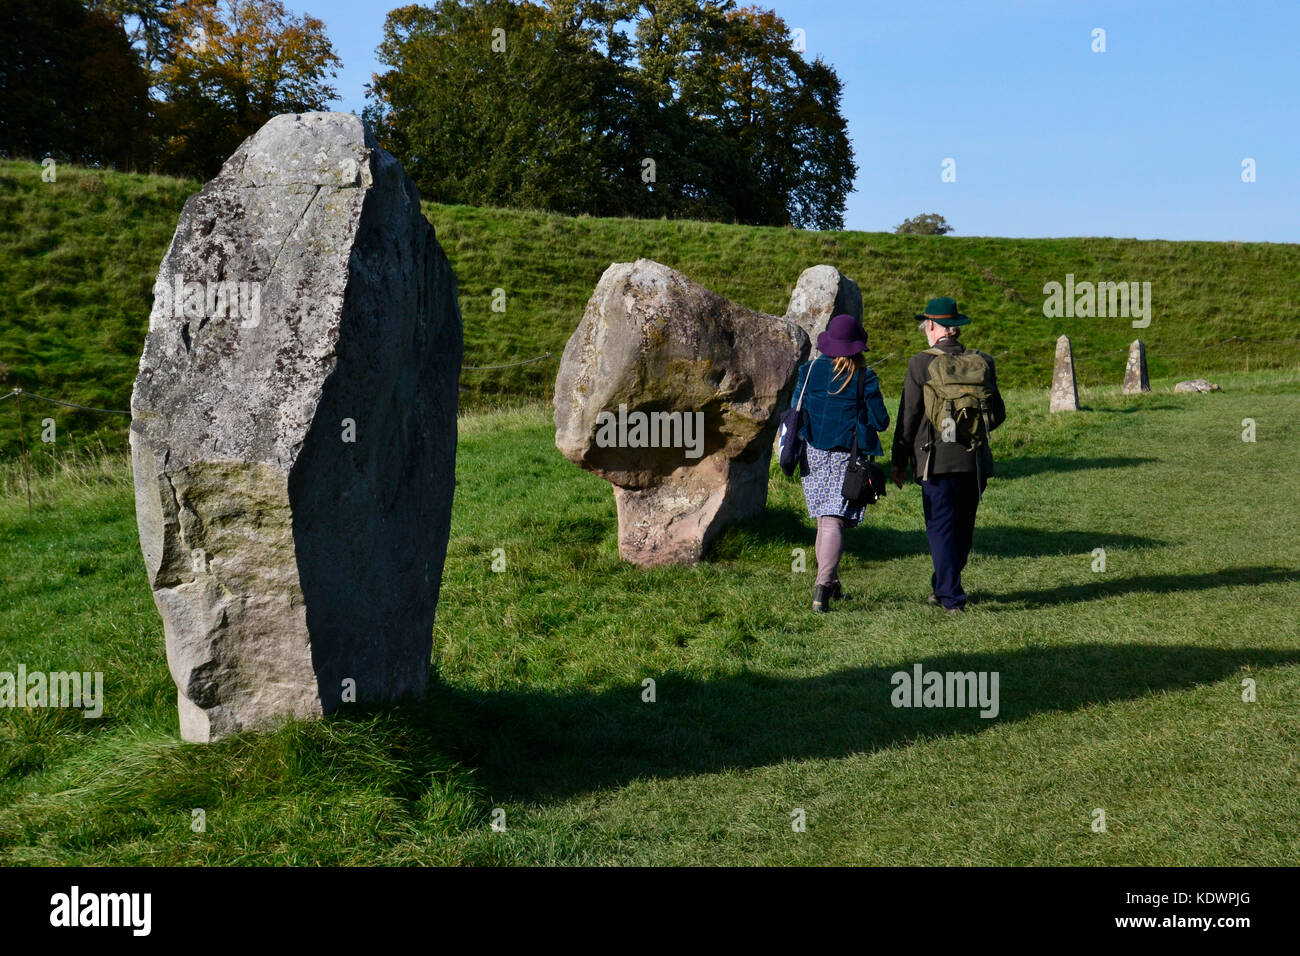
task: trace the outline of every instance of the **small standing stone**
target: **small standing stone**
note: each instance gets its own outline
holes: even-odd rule
[[[1151,391],[1147,367],[1145,347],[1141,340],[1135,340],[1130,346],[1123,387],[1123,394],[1139,394]]]
[[[1174,390],[1179,393],[1206,393],[1222,390],[1220,386],[1203,379],[1196,379],[1177,383]]]
[[[1050,412],[1069,411],[1078,411],[1079,407],[1077,383],[1073,363],[1071,343],[1068,336],[1062,334],[1058,339],[1056,348],[1054,377],[1051,391]]]

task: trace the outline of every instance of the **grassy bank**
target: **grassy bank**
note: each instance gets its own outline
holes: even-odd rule
[[[1067,332],[1075,341],[1081,383],[1095,385],[1120,381],[1127,345],[1139,333],[1148,344],[1153,375],[1186,377],[1264,367],[1294,367],[1300,360],[1295,304],[1300,298],[1300,245],[1166,242],[1100,238],[1024,240],[806,231],[684,222],[585,218],[428,204],[424,208],[458,274],[466,347],[462,402],[468,408],[549,398],[560,354],[603,270],[612,262],[652,257],[751,308],[783,314],[795,280],[803,268],[826,261],[860,283],[876,366],[886,381],[902,376],[901,357],[916,345],[911,316],[931,295],[953,294],[978,323],[970,332],[970,342],[1003,357],[999,370],[1007,386],[1047,386],[1056,335]],[[153,281],[185,198],[200,185],[181,180],[61,167],[55,183],[42,183],[37,163],[0,162],[0,295],[7,304],[0,314],[0,388],[19,387],[89,406],[126,409],[147,325]],[[1063,281],[1068,272],[1083,280],[1151,282],[1154,301],[1151,326],[1139,332],[1125,319],[1046,319],[1042,313],[1044,282]],[[124,446],[125,419],[28,402],[28,443],[38,443],[40,419],[52,417],[65,443]],[[0,405],[0,454],[13,454],[18,443],[13,401]],[[540,362],[484,371],[471,369],[526,360],[549,351],[553,356]],[[506,313],[492,312],[495,289],[503,290]]]
[[[12,462],[4,467],[0,532],[8,545],[0,591],[0,669],[103,671],[107,704],[100,721],[61,709],[0,711],[0,859],[10,863],[463,863],[1294,864],[1300,856],[1300,559],[1300,480],[1291,466],[1300,440],[1300,371],[1228,375],[1223,394],[1156,394],[1128,399],[1113,389],[1087,390],[1082,414],[1048,417],[1042,392],[1012,393],[1010,422],[994,436],[1000,471],[984,501],[967,583],[974,609],[956,620],[923,605],[929,571],[916,488],[892,492],[850,536],[842,574],[854,600],[825,617],[808,611],[813,574],[792,572],[795,548],[811,553],[813,536],[797,483],[775,475],[767,513],[726,533],[702,565],[642,571],[618,562],[610,488],[558,456],[544,406],[462,418],[451,541],[435,630],[434,689],[424,704],[384,713],[351,713],[204,746],[180,745],[161,632],[142,569],[126,463],[98,458],[37,482],[30,516]],[[1000,714],[987,720],[971,710],[893,708],[891,675],[919,663],[926,669],[999,672]],[[1242,442],[1242,419],[1255,418],[1258,442]],[[505,550],[506,571],[491,571],[494,548]],[[790,827],[796,809],[807,812],[807,832]],[[1094,549],[1106,549],[1106,571],[1094,572]],[[1255,681],[1256,702],[1243,702],[1243,680]],[[655,703],[642,701],[645,679],[655,680]],[[193,832],[194,809],[205,811],[205,832]],[[1090,826],[1104,809],[1106,833]]]

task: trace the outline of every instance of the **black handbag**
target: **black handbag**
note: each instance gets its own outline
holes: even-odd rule
[[[860,506],[874,503],[886,494],[886,477],[883,469],[876,465],[872,457],[861,459],[858,453],[858,423],[864,403],[865,375],[864,370],[859,370],[852,445],[842,488],[842,496],[849,504]]]
[[[801,428],[807,421],[808,413],[802,409],[802,400],[812,373],[811,363],[796,405],[782,413],[779,420],[778,443],[779,454],[778,459],[781,470],[788,477],[793,477],[797,469],[801,476],[808,473],[806,458],[806,442],[800,435]]]

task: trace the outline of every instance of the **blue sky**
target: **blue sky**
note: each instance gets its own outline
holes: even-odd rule
[[[922,211],[942,213],[960,235],[1035,237],[1095,235],[1186,240],[1300,241],[1300,0],[893,0],[758,0],[806,33],[807,57],[821,56],[835,67],[846,87],[842,105],[859,166],[856,189],[847,202],[846,228],[881,232]],[[335,83],[340,95],[336,108],[361,112],[386,11],[398,3],[372,5],[351,0],[290,0],[287,7],[322,19],[344,65]],[[1242,161],[1255,160],[1256,182],[1242,182]],[[1106,52],[1092,52],[1095,28],[1105,29]],[[956,182],[941,181],[942,163],[955,160]]]

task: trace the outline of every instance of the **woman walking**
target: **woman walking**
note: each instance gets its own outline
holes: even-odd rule
[[[807,442],[806,457],[809,472],[801,478],[809,516],[817,525],[815,552],[817,564],[813,611],[828,612],[832,599],[846,599],[838,575],[844,530],[858,525],[863,515],[863,505],[852,505],[843,498],[842,489],[856,427],[860,456],[881,456],[884,452],[877,433],[887,428],[890,421],[875,373],[865,365],[867,334],[860,322],[848,314],[835,315],[816,341],[821,354],[800,367],[795,389],[807,414],[799,435]],[[863,404],[858,405],[858,377],[863,383]]]

